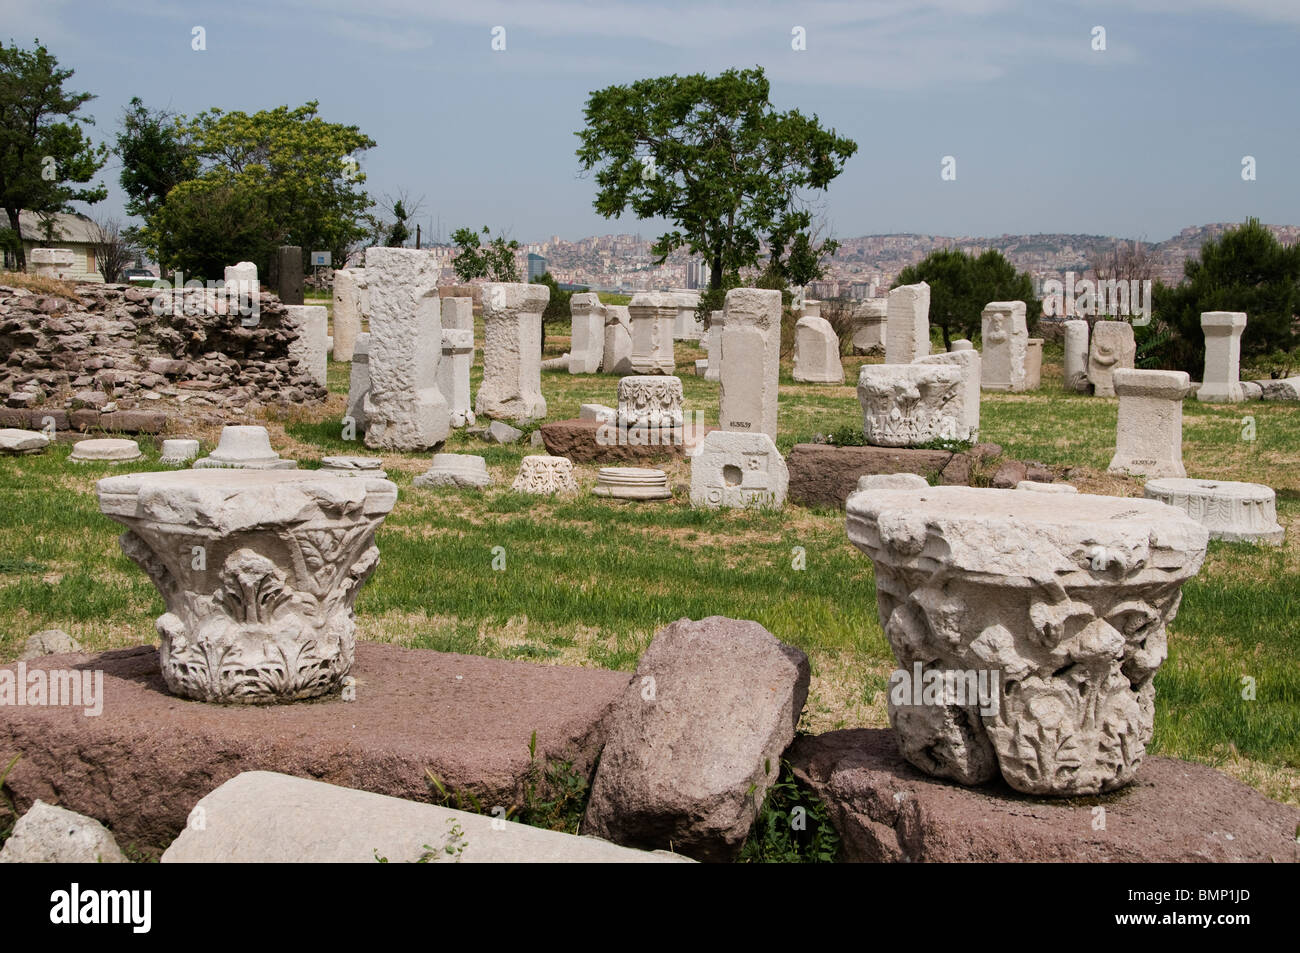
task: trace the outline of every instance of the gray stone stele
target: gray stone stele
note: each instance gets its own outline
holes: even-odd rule
[[[124,855],[110,832],[98,821],[37,799],[29,810],[18,821],[0,853],[0,863],[129,863],[128,858]]]
[[[370,290],[369,391],[363,400],[366,446],[372,449],[414,452],[430,449],[445,441],[451,430],[448,402],[437,385],[437,371],[442,349],[441,301],[437,286],[440,266],[429,253],[414,249],[371,246],[366,251],[367,284]]]
[[[298,246],[279,246],[276,253],[276,266],[278,296],[284,305],[304,305],[303,285],[303,267],[302,248]]]
[[[203,824],[191,823],[162,855],[162,863],[247,863],[272,862],[373,864],[381,859],[391,863],[427,862],[434,863],[656,863],[688,861],[679,855],[631,850],[606,841],[528,826],[524,824],[271,772],[253,771],[237,775],[200,800],[190,815],[203,817]]]
[[[370,332],[361,332],[356,336],[350,372],[349,385],[345,416],[354,421],[356,433],[364,433],[367,421],[364,406],[365,398],[370,390],[370,369],[369,364]]]
[[[681,619],[658,631],[642,658],[630,683],[607,717],[608,737],[594,781],[582,831],[623,844],[647,849],[672,848],[698,860],[733,861],[746,838],[767,790],[778,777],[783,751],[792,742],[809,687],[809,662],[804,652],[780,642],[758,623],[716,616],[696,621]]]

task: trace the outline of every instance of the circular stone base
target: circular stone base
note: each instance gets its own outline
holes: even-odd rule
[[[199,441],[195,439],[180,438],[176,439],[164,439],[161,450],[160,463],[170,465],[184,465],[197,457],[200,448]]]
[[[143,455],[135,441],[123,439],[103,438],[84,440],[76,443],[68,459],[77,462],[103,462],[114,463],[133,462],[142,459]]]
[[[1210,538],[1230,542],[1256,542],[1279,546],[1283,541],[1286,530],[1277,523],[1274,491],[1267,486],[1245,482],[1206,480],[1187,478],[1160,478],[1146,481],[1144,492],[1145,498],[1157,500],[1181,510],[1208,529]]]
[[[620,467],[609,467],[598,470],[597,483],[593,490],[593,494],[601,497],[647,501],[670,499],[672,495],[667,485],[666,472],[657,469]]]

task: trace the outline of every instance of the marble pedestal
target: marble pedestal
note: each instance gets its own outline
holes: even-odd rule
[[[334,691],[352,668],[355,638],[352,603],[379,561],[373,534],[397,499],[397,486],[385,479],[343,479],[320,472],[263,470],[194,470],[135,474],[102,479],[97,486],[100,509],[128,529],[120,539],[124,552],[147,573],[164,598],[168,610],[157,620],[162,675],[172,693],[201,701],[231,703],[274,703],[314,697]]]
[[[1177,613],[1181,586],[1200,570],[1209,534],[1184,513],[1154,501],[1021,490],[930,487],[923,489],[860,489],[846,501],[849,540],[874,561],[878,617],[901,668],[889,688],[889,714],[903,757],[924,772],[974,786],[1001,776],[1014,789],[1031,794],[1071,796],[1109,791],[1131,783],[1151,737],[1155,702],[1154,675],[1166,656],[1166,627]],[[939,690],[923,692],[921,682]]]

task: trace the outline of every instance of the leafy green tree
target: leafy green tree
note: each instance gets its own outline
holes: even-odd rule
[[[409,216],[400,198],[393,205],[393,212],[394,220],[389,228],[384,245],[391,247],[403,247],[411,234],[407,221]]]
[[[330,250],[336,261],[344,261],[352,245],[367,235],[367,209],[374,203],[360,187],[365,175],[358,172],[354,155],[376,145],[356,127],[325,122],[317,113],[317,101],[292,109],[286,106],[250,114],[211,109],[181,123],[178,133],[196,163],[197,175],[172,187],[141,233],[143,242],[158,250],[159,261],[169,267],[183,267],[184,263],[207,262],[203,274],[212,275],[213,262],[251,260],[268,272],[272,251],[279,245],[301,245],[305,254],[314,249]],[[213,231],[243,212],[250,216],[230,235]],[[205,201],[216,203],[209,215],[198,207]]]
[[[1024,301],[1030,331],[1034,329],[1041,311],[1041,301],[1034,296],[1032,277],[1027,273],[1018,273],[1010,262],[995,248],[974,257],[954,249],[937,249],[918,264],[907,266],[898,274],[894,287],[926,281],[930,286],[929,323],[941,329],[945,350],[956,336],[975,340],[980,334],[982,308],[991,301]]]
[[[493,238],[486,246],[482,245],[478,232],[463,226],[452,233],[452,242],[457,248],[457,253],[453,266],[459,279],[464,282],[477,278],[485,278],[492,281],[505,282],[517,282],[519,278],[515,260],[515,253],[520,246],[517,240],[506,240],[503,235]],[[485,226],[480,230],[483,236],[491,235],[489,228]]]
[[[1189,258],[1184,264],[1184,283],[1171,288],[1157,283],[1153,293],[1153,311],[1158,322],[1168,327],[1170,334],[1159,349],[1159,366],[1188,371],[1198,379],[1204,368],[1204,338],[1199,321],[1202,311],[1244,311],[1249,319],[1241,340],[1242,356],[1259,356],[1274,351],[1290,351],[1300,343],[1292,325],[1300,307],[1300,245],[1285,246],[1255,217],[1204,243],[1197,258]]]
[[[178,118],[165,110],[149,110],[139,98],[135,97],[124,111],[114,151],[122,164],[120,182],[127,195],[125,209],[127,213],[147,220],[157,212],[173,187],[194,177],[198,170],[198,159],[183,138]]]
[[[815,246],[807,231],[801,231],[795,236],[783,265],[783,274],[791,285],[801,287],[824,276],[825,270],[823,258],[834,255],[839,246],[838,241],[830,238]]]
[[[157,259],[169,269],[182,271],[188,277],[221,278],[226,265],[241,261],[252,261],[258,264],[260,273],[265,274],[277,243],[273,237],[276,230],[257,194],[240,188],[231,174],[210,175],[180,183],[170,191],[165,202],[151,220],[148,232],[156,237],[155,252]]]
[[[19,269],[27,266],[20,236],[20,210],[44,213],[71,211],[70,201],[95,203],[105,198],[108,190],[101,184],[80,188],[91,181],[108,160],[108,147],[93,144],[82,127],[92,125],[94,119],[80,114],[81,108],[96,96],[64,90],[64,84],[75,72],[58,68],[58,62],[37,39],[33,50],[0,45],[0,205],[6,213],[10,233],[4,240],[15,253]]]
[[[640,218],[663,217],[677,226],[659,237],[653,248],[660,261],[682,246],[710,261],[712,289],[721,289],[726,275],[757,265],[762,239],[773,236],[792,238],[807,226],[809,214],[802,206],[807,190],[825,190],[858,146],[795,110],[776,112],[769,99],[770,85],[762,69],[728,70],[713,79],[703,74],[645,79],[626,86],[616,85],[591,93],[585,108],[586,128],[577,133],[582,143],[577,153],[584,171],[596,170],[596,210],[609,219],[630,210]]]
[[[574,291],[560,289],[557,281],[548,271],[532,280],[532,283],[542,284],[547,286],[549,290],[548,302],[542,316],[542,349],[544,349],[547,324],[556,325],[571,322],[571,299]]]

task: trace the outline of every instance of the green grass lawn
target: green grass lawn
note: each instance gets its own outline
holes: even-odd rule
[[[431,491],[411,486],[430,455],[384,454],[385,467],[400,489],[399,503],[377,534],[383,561],[356,603],[361,637],[435,649],[564,664],[632,669],[655,630],[674,619],[718,614],[756,620],[811,655],[814,677],[803,727],[808,730],[887,725],[883,691],[894,662],[877,620],[871,562],[847,542],[842,513],[791,506],[779,513],[693,511],[685,498],[690,469],[681,462],[664,463],[676,499],[654,504],[619,503],[590,496],[596,465],[579,466],[580,496],[534,499],[508,490],[520,458],[535,448],[490,446],[455,432],[444,449],[484,455],[497,484],[485,491]],[[1300,533],[1300,408],[1268,403],[1209,408],[1191,400],[1185,404],[1184,456],[1190,475],[1267,483],[1278,491],[1279,516],[1290,537],[1282,548],[1213,543],[1201,574],[1187,585],[1170,635],[1170,657],[1158,675],[1154,752],[1212,763],[1279,799],[1300,804],[1300,573],[1296,536]],[[33,631],[59,626],[94,650],[152,641],[163,600],[116,544],[120,527],[98,513],[93,483],[109,473],[157,469],[157,450],[145,439],[146,461],[122,468],[67,463],[68,444],[58,444],[41,456],[0,459],[0,503],[8,530],[0,538],[0,659],[12,660]],[[1140,482],[1105,474],[1114,444],[1116,401],[1061,392],[1059,350],[1048,349],[1041,392],[983,395],[982,438],[1002,445],[1006,456],[1046,463],[1088,492],[1140,495]],[[367,453],[362,443],[341,439],[348,366],[331,364],[329,402],[265,414],[276,448],[310,468],[327,453]],[[862,421],[854,387],[794,384],[787,359],[781,374],[780,448]],[[615,403],[614,376],[544,373],[549,420],[574,416],[582,402]],[[679,343],[676,353],[688,408],[716,420],[718,387],[689,372],[702,349]],[[568,339],[552,330],[547,337],[547,357],[565,351]],[[846,358],[846,380],[853,382],[863,358]],[[1254,417],[1256,440],[1241,439],[1246,416]],[[1255,699],[1243,699],[1243,678],[1254,679]],[[475,390],[481,377],[481,351],[472,375]],[[216,431],[198,433],[209,451]],[[505,555],[505,569],[493,569],[493,555]]]

